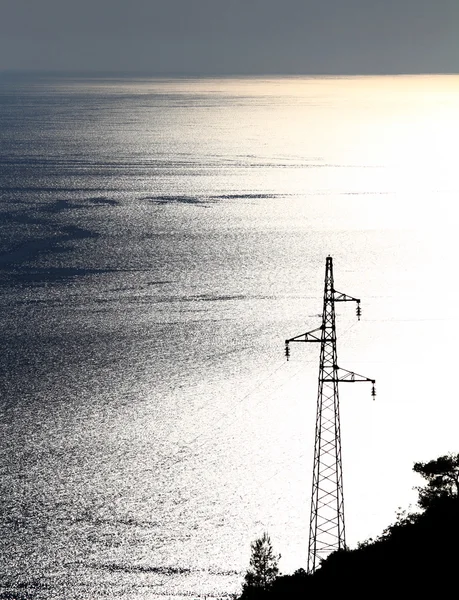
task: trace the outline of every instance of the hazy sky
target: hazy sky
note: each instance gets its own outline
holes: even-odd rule
[[[59,69],[144,71],[155,73],[373,73],[459,72],[459,0],[77,0],[0,0],[0,69]]]

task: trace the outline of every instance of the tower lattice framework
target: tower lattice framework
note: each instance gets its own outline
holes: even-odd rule
[[[346,545],[345,534],[343,478],[339,400],[339,382],[372,382],[372,396],[375,396],[374,380],[339,367],[337,361],[337,339],[335,319],[335,302],[356,302],[359,321],[361,316],[360,300],[334,290],[333,265],[332,257],[328,256],[326,260],[322,323],[319,328],[286,340],[286,354],[289,358],[289,342],[305,342],[320,343],[320,358],[315,435],[313,473],[309,535],[308,560],[307,571],[313,573],[324,558],[333,551],[344,549]]]

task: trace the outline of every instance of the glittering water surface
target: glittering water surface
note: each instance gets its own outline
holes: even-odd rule
[[[318,326],[326,254],[334,256],[336,289],[363,299],[363,319],[358,325],[351,306],[338,306],[339,365],[378,379],[378,400],[370,403],[370,390],[363,384],[344,387],[341,396],[348,543],[377,534],[392,520],[395,508],[413,501],[411,464],[457,448],[457,405],[452,380],[457,330],[455,265],[457,253],[455,204],[458,192],[455,145],[459,135],[459,80],[458,76],[330,79],[33,79],[4,77],[0,81],[1,174],[0,189],[2,234],[0,243],[1,301],[1,588],[6,598],[60,599],[222,597],[240,588],[251,541],[267,529],[286,573],[305,565],[318,354],[315,346],[294,347],[288,364],[283,359],[283,340]]]

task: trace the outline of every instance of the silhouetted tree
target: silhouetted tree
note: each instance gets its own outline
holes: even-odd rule
[[[417,488],[419,493],[419,498],[418,503],[421,508],[426,508],[430,506],[439,499],[455,496],[459,498],[459,454],[448,454],[426,463],[419,462],[414,465],[413,470],[427,480],[427,486],[423,488]]]
[[[262,537],[251,543],[251,550],[250,567],[246,573],[243,588],[242,598],[255,598],[260,597],[266,593],[272,586],[279,573],[278,564],[281,555],[274,555],[271,541],[269,535],[265,532]]]

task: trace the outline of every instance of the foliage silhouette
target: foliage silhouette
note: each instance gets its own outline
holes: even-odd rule
[[[359,544],[356,549],[337,551],[328,556],[314,574],[306,574],[303,569],[289,576],[277,577],[270,587],[257,597],[274,599],[293,598],[320,593],[321,598],[350,595],[354,598],[362,598],[386,596],[399,597],[439,598],[443,596],[457,596],[457,567],[459,563],[459,455],[450,454],[425,463],[415,463],[413,470],[426,480],[426,486],[418,488],[420,512],[400,512],[395,522],[386,528],[378,538]]]
[[[427,480],[427,486],[424,488],[417,488],[419,493],[419,498],[418,503],[421,508],[427,508],[438,500],[446,497],[459,496],[459,454],[449,454],[425,463],[415,463],[413,470]]]
[[[271,541],[269,535],[265,532],[262,536],[251,543],[251,550],[250,567],[246,573],[243,588],[242,599],[249,599],[261,597],[270,590],[279,573],[278,566],[278,562],[281,556],[274,554]]]

